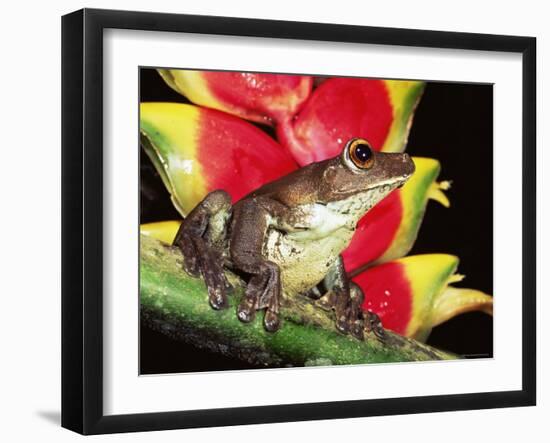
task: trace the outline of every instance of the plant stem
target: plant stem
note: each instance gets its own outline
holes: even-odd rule
[[[141,317],[147,326],[169,336],[192,344],[198,347],[243,360],[253,365],[282,366],[336,365],[453,359],[458,357],[388,331],[385,339],[381,340],[372,333],[366,333],[364,342],[336,331],[331,313],[320,309],[307,297],[298,297],[285,305],[281,311],[283,322],[281,329],[273,334],[264,330],[260,312],[251,323],[246,324],[239,321],[236,315],[236,308],[243,293],[244,284],[240,279],[228,272],[228,277],[234,287],[234,292],[229,296],[230,308],[217,311],[210,307],[204,282],[200,279],[189,276],[182,268],[183,257],[177,248],[170,247],[152,238],[142,235],[140,249],[140,289]]]

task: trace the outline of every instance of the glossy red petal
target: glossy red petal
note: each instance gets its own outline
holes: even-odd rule
[[[202,109],[199,124],[197,142],[197,157],[202,167],[208,190],[223,189],[230,193],[234,201],[238,200],[264,184],[274,180],[296,169],[297,165],[289,155],[270,137],[256,127],[245,121],[215,110]]]
[[[383,80],[344,78],[332,78],[323,82],[314,92],[299,113],[291,120],[284,121],[278,128],[278,136],[282,144],[289,149],[299,164],[303,165],[335,156],[340,152],[347,141],[354,137],[362,137],[368,140],[375,149],[381,150],[388,135],[393,119],[393,113],[390,96]]]
[[[350,246],[343,253],[346,270],[354,273],[368,265],[392,260],[406,255],[412,247],[417,237],[429,199],[434,199],[447,208],[450,204],[443,191],[449,188],[449,182],[436,182],[441,168],[438,160],[419,157],[413,157],[416,169],[414,174],[403,187],[394,191],[372,209],[360,220]]]
[[[186,104],[166,103],[142,103],[140,115],[140,128],[142,139],[142,145],[156,167],[172,197],[176,207],[185,217],[211,190],[222,189],[230,193],[234,201],[242,197],[262,185],[296,169],[297,165],[287,152],[263,131],[246,121],[222,112]]]
[[[170,87],[185,96],[195,104],[219,110],[250,120],[271,125],[281,121],[290,119],[300,108],[309,96],[311,92],[313,80],[310,76],[304,76],[242,72],[205,71],[174,69],[158,69],[159,73]]]
[[[286,120],[296,113],[311,91],[312,81],[311,77],[301,76],[236,72],[205,72],[204,76],[213,96],[230,108],[234,110],[236,114],[249,119],[262,121],[268,119],[279,121]]]
[[[371,268],[360,274],[353,279],[361,288],[364,292],[365,298],[362,308],[369,311],[376,313],[380,318],[384,327],[400,334],[405,335],[411,318],[412,312],[413,300],[412,287],[406,274],[404,265],[397,261],[387,263]]]

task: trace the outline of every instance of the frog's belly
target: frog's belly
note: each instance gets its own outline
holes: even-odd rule
[[[353,235],[353,231],[342,228],[323,238],[304,241],[294,239],[276,230],[270,232],[266,244],[265,256],[271,261],[279,265],[281,272],[281,278],[283,293],[288,296],[306,292],[322,281],[341,253],[349,243]]]

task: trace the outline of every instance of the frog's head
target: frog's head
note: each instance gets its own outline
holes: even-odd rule
[[[339,156],[329,160],[325,164],[319,191],[320,201],[326,204],[331,203],[338,208],[338,211],[346,214],[355,215],[359,218],[377,203],[395,189],[403,185],[411,176],[414,172],[415,166],[409,155],[405,153],[386,153],[374,151],[366,140],[359,138],[354,138],[348,142]]]

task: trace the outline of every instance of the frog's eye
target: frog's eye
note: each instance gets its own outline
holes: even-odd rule
[[[370,145],[366,140],[362,139],[355,139],[350,141],[348,147],[348,153],[349,157],[355,166],[360,169],[369,169],[373,166],[374,162],[374,155],[372,149]]]

